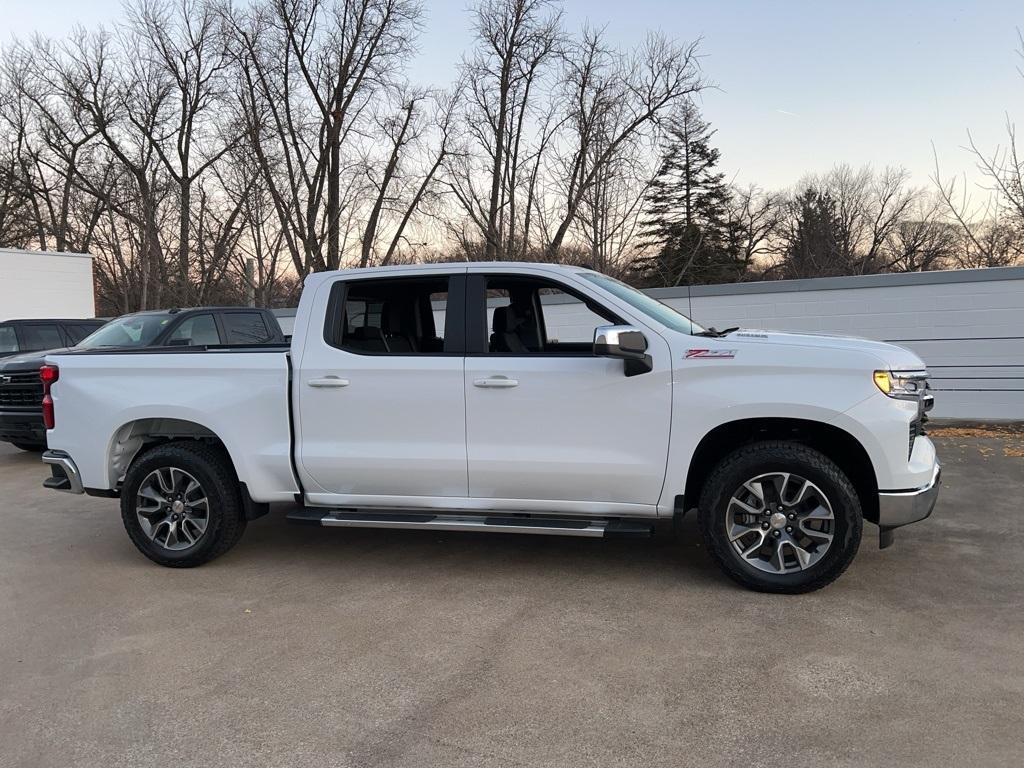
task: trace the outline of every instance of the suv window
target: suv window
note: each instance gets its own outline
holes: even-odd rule
[[[257,312],[228,312],[221,315],[222,321],[226,335],[225,343],[231,345],[260,344],[267,342],[274,336],[269,330],[262,314]]]
[[[344,350],[362,354],[406,355],[433,354],[456,351],[450,342],[446,347],[445,321],[449,306],[449,276],[406,279],[402,278],[346,281],[335,286],[335,290],[344,290],[344,302],[339,312],[334,312],[333,328],[330,312],[325,336],[329,343]]]
[[[610,311],[558,284],[548,280],[518,276],[486,276],[486,291],[487,353],[498,355],[546,354],[551,355],[593,355],[594,330],[598,327],[623,322]]]
[[[71,344],[76,345],[83,339],[99,328],[103,324],[88,324],[76,323],[74,324],[64,324],[64,329]]]
[[[123,316],[106,324],[84,339],[79,346],[92,349],[107,347],[114,348],[136,348],[150,345],[176,317],[168,312],[144,312]]]
[[[166,341],[168,345],[199,346],[220,344],[220,338],[214,318],[212,314],[207,313],[193,316],[183,320]]]
[[[36,351],[60,348],[66,345],[58,325],[50,323],[51,324],[24,324],[20,329],[22,349],[26,351]]]
[[[11,326],[0,327],[0,354],[12,353],[20,350],[15,329]]]

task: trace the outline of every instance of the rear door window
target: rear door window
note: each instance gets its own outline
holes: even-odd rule
[[[219,345],[221,341],[213,315],[208,313],[193,316],[186,319],[177,327],[168,339],[168,345],[194,346]]]
[[[221,317],[226,336],[225,344],[233,345],[260,344],[270,341],[274,336],[269,330],[262,314],[257,312],[225,312]]]
[[[21,348],[25,351],[37,351],[65,347],[65,342],[58,325],[50,323],[48,324],[27,324],[20,327],[19,332],[21,339]]]
[[[345,286],[339,283],[334,290],[339,292],[345,287],[344,304],[338,316],[328,318],[326,337],[329,343],[343,350],[360,354],[405,355],[449,354],[460,351],[461,341],[446,333],[451,305],[449,301],[450,276],[428,276],[413,278],[354,279]]]

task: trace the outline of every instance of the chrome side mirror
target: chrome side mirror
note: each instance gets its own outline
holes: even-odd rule
[[[595,329],[593,349],[595,355],[625,360],[625,376],[631,376],[649,372],[654,368],[651,356],[646,353],[648,342],[643,333],[633,326],[621,325],[613,326],[602,326]]]

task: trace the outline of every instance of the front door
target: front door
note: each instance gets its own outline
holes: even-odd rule
[[[293,381],[296,404],[296,451],[299,472],[309,500],[315,504],[386,506],[431,504],[430,499],[467,496],[462,324],[464,274],[387,278],[348,279],[333,284],[322,339],[317,329],[311,332]]]
[[[487,272],[469,277],[467,343],[480,340],[467,356],[465,376],[470,496],[502,500],[496,506],[512,509],[589,512],[595,514],[647,514],[658,503],[665,475],[671,415],[672,381],[669,349],[662,337],[646,332],[655,370],[627,378],[622,361],[592,355],[594,328],[625,321],[572,287],[547,279]]]

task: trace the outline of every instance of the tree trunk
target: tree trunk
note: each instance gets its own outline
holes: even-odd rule
[[[340,124],[340,115],[335,112],[334,119],[335,123],[328,134],[329,150],[327,213],[328,227],[327,269],[332,270],[338,269],[340,265],[340,146],[339,136]]]
[[[186,304],[190,303],[189,266],[190,247],[189,249],[190,230],[191,182],[184,174],[179,183],[180,195],[180,210],[178,256],[178,267],[180,284],[179,289],[182,302]]]

